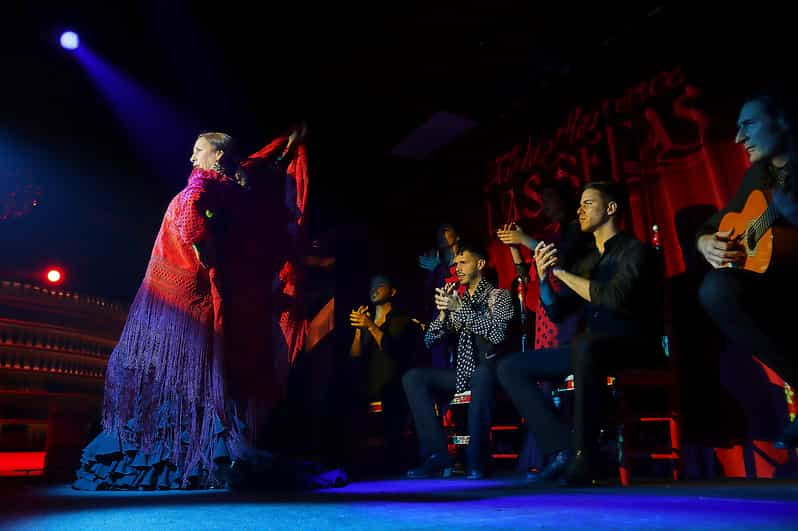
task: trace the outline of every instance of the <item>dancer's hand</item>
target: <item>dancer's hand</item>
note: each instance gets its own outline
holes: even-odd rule
[[[193,244],[192,247],[194,251],[200,265],[204,269],[208,269],[215,265],[215,256],[212,247],[201,247],[200,244]]]
[[[307,123],[303,121],[297,125],[293,127],[289,137],[288,143],[289,147],[294,143],[301,143],[305,140],[307,133]]]

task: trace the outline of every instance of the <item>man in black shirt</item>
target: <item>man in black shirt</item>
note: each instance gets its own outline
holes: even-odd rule
[[[628,196],[621,186],[607,182],[592,182],[584,186],[578,211],[581,231],[593,234],[595,246],[576,260],[569,271],[561,268],[558,249],[553,245],[541,241],[534,250],[541,300],[549,316],[556,322],[575,312],[581,312],[582,328],[570,345],[517,353],[501,361],[497,370],[499,380],[524,418],[528,429],[535,435],[543,453],[548,456],[549,462],[537,479],[544,482],[557,479],[564,473],[569,484],[587,484],[594,478],[598,451],[602,390],[608,371],[619,368],[653,366],[662,362],[662,349],[658,347],[661,334],[662,303],[657,286],[658,266],[652,249],[619,229],[619,221],[628,205]],[[574,412],[574,436],[572,442],[569,428],[556,413],[549,398],[545,397],[534,383],[539,380],[562,378],[572,373],[575,381]],[[547,280],[551,274],[564,286],[558,293]]]
[[[752,166],[746,173],[735,196],[700,228],[696,241],[698,251],[714,269],[705,276],[699,292],[701,303],[725,336],[755,355],[792,385],[798,385],[798,349],[794,346],[795,328],[795,313],[780,308],[792,308],[798,294],[795,272],[798,267],[798,212],[796,197],[798,190],[794,170],[798,140],[796,136],[797,109],[794,98],[782,89],[769,88],[748,98],[741,107],[735,141],[744,146]],[[773,245],[773,256],[765,270],[754,271],[745,261],[747,257],[739,231],[720,230],[721,221],[730,213],[746,212],[740,220],[750,222],[746,205],[748,198],[759,193],[763,194],[773,212],[773,238],[765,234],[761,242],[745,242],[755,256],[761,256],[766,243]],[[776,442],[777,447],[787,448],[798,446],[798,423],[792,422]]]
[[[359,405],[357,411],[365,412],[365,403],[381,402],[385,445],[385,467],[387,472],[403,464],[401,436],[408,410],[401,383],[402,376],[417,360],[421,345],[421,328],[419,324],[394,306],[393,301],[397,291],[387,276],[379,274],[372,277],[370,284],[370,299],[374,311],[364,304],[350,313],[350,323],[355,331],[349,354],[354,361],[361,361],[364,377],[352,392]]]

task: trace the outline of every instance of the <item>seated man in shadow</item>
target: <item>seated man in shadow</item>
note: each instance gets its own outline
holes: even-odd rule
[[[357,412],[366,413],[368,403],[381,402],[382,408],[381,417],[385,447],[383,472],[393,472],[398,467],[405,466],[402,449],[402,435],[408,410],[401,382],[402,375],[414,364],[422,347],[420,325],[395,306],[394,301],[397,291],[392,280],[383,274],[377,274],[370,279],[370,297],[371,307],[363,305],[350,313],[349,321],[355,331],[350,350],[351,359],[362,361],[363,377],[352,391],[356,396]],[[365,431],[361,425],[357,430],[366,439]],[[356,416],[365,422],[365,414]]]
[[[620,229],[620,219],[628,207],[628,194],[620,185],[608,182],[591,182],[584,186],[578,211],[579,226],[583,232],[592,234],[594,241],[592,248],[578,256],[569,270],[562,268],[558,249],[552,244],[540,242],[534,250],[541,300],[548,314],[556,322],[575,312],[581,312],[582,328],[569,345],[512,354],[500,362],[497,371],[499,380],[526,421],[526,426],[535,436],[549,464],[534,479],[540,482],[555,481],[563,476],[569,485],[589,485],[598,475],[598,438],[601,425],[601,404],[607,373],[623,368],[656,366],[665,362],[660,343],[662,328],[662,302],[657,258],[651,248]],[[575,388],[573,421],[574,435],[557,413],[551,402],[534,383],[540,380],[562,378],[574,373]],[[551,274],[562,283],[563,288],[557,293],[547,280]]]
[[[425,292],[432,292],[436,288],[442,288],[448,283],[457,282],[454,260],[457,253],[460,240],[460,235],[451,223],[443,223],[436,229],[436,248],[431,249],[424,254],[418,257],[418,265],[424,270],[424,286]],[[431,366],[438,368],[449,368],[453,366],[456,345],[449,341],[438,341],[429,348]],[[437,314],[437,310],[434,306],[434,301],[425,299],[423,309],[424,320],[434,319]]]

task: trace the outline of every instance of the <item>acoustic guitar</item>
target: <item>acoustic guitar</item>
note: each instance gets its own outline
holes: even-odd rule
[[[737,264],[729,264],[729,267],[736,267],[763,274],[770,268],[782,270],[798,265],[798,231],[787,227],[773,227],[778,215],[774,206],[769,201],[762,190],[753,190],[749,195],[742,210],[738,212],[729,212],[722,219],[719,226],[721,232],[733,229],[730,237],[738,239],[746,254],[745,260]]]

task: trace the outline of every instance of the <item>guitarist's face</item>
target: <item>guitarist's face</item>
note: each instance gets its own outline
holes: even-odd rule
[[[749,157],[750,162],[754,163],[761,160],[766,160],[783,154],[784,142],[784,128],[779,120],[769,114],[761,102],[755,100],[745,103],[741,109],[737,124],[738,128],[735,142],[743,145]]]

